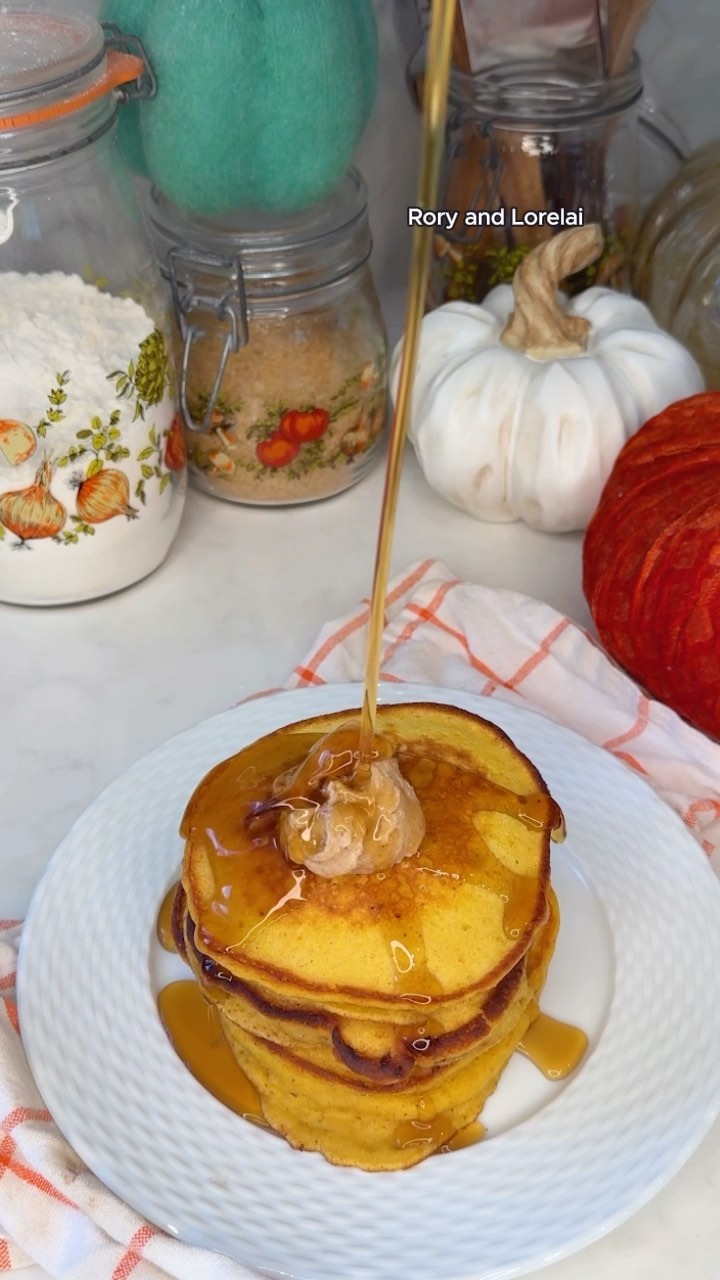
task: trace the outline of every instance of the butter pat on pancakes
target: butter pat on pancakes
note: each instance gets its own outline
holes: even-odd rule
[[[421,805],[410,783],[403,777],[395,758],[372,761],[364,779],[332,779],[327,783],[322,801],[309,806],[302,803],[281,812],[278,827],[278,838],[281,849],[292,862],[305,865],[317,875],[329,877],[351,874],[368,874],[388,869],[404,858],[416,854],[425,833],[425,821]]]

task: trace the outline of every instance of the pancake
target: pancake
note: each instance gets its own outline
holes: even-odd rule
[[[519,1008],[531,1001],[539,988],[538,976],[552,953],[558,925],[557,902],[551,890],[549,919],[537,933],[527,954],[492,991],[482,993],[466,1021],[452,1005],[425,1014],[420,1006],[410,1006],[393,1022],[340,1014],[310,1001],[281,1003],[271,991],[238,979],[204,955],[194,942],[195,929],[181,900],[186,933],[183,942],[188,963],[205,989],[212,988],[212,997],[230,1037],[234,1024],[280,1046],[300,1051],[312,1062],[353,1079],[360,1075],[370,1081],[391,1082],[408,1078],[421,1060],[423,1068],[447,1064],[463,1054],[493,1045],[513,1024]]]
[[[475,1119],[533,1019],[558,934],[558,911],[550,883],[550,838],[563,819],[537,770],[497,727],[460,709],[420,703],[378,709],[378,749],[394,759],[420,802],[426,832],[417,851],[379,873],[324,875],[290,861],[278,844],[278,813],[314,803],[309,780],[337,772],[357,742],[355,711],[314,718],[275,731],[220,764],[201,782],[187,805],[181,830],[186,842],[182,879],[173,915],[177,940],[207,999],[216,1007],[227,1042],[239,1064],[260,1093],[265,1120],[295,1147],[321,1151],[331,1161],[370,1170],[400,1169],[418,1162]]]
[[[254,846],[245,823],[253,804],[279,773],[297,763],[320,737],[346,724],[354,712],[314,718],[274,732],[217,766],[201,783],[187,806],[181,829],[186,841],[183,882],[202,951],[226,964],[232,973],[286,993],[342,996],[346,1004],[396,1006],[417,993],[439,1004],[495,985],[523,954],[547,911],[550,831],[558,812],[540,775],[500,729],[464,711],[426,703],[379,708],[378,729],[397,751],[401,771],[416,789],[428,826],[419,856],[402,861],[385,876],[344,876],[326,880],[290,866],[280,850]]]

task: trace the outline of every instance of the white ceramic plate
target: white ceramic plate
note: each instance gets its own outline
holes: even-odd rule
[[[607,754],[539,716],[482,699],[416,686],[385,686],[385,701],[449,700],[500,724],[537,763],[567,816],[568,842],[555,850],[553,874],[564,919],[542,1006],[588,1030],[592,1052],[564,1088],[543,1082],[527,1061],[513,1060],[483,1116],[490,1129],[486,1142],[397,1174],[370,1174],[332,1167],[320,1155],[296,1153],[276,1136],[246,1124],[204,1091],[175,1056],[156,1015],[155,990],[170,975],[152,940],[158,904],[180,865],[181,845],[176,833],[186,798],[207,768],[270,729],[311,714],[360,705],[356,686],[330,686],[268,697],[236,708],[166,743],[110,786],[84,814],[58,850],[33,902],[23,937],[19,976],[20,1015],[25,1043],[38,1086],[65,1135],[97,1176],[154,1223],[191,1242],[226,1252],[251,1266],[296,1280],[391,1280],[421,1274],[425,1280],[484,1280],[528,1272],[580,1248],[628,1217],[664,1185],[695,1149],[720,1109],[720,887],[686,828],[645,784]]]

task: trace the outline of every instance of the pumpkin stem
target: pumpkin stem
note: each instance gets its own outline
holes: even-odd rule
[[[545,360],[580,355],[587,350],[591,325],[584,317],[568,315],[563,309],[557,295],[558,285],[567,277],[590,266],[601,254],[604,242],[602,230],[598,223],[560,233],[533,250],[517,270],[513,282],[515,308],[501,335],[502,343],[536,359]]]

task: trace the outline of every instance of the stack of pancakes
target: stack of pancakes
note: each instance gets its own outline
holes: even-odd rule
[[[551,836],[562,818],[535,768],[497,727],[458,709],[423,703],[380,708],[378,727],[420,799],[428,829],[419,851],[385,872],[324,878],[288,862],[275,843],[271,823],[256,817],[280,773],[301,762],[318,739],[342,725],[353,712],[321,717],[276,731],[218,765],[200,784],[187,807],[181,830],[187,844],[175,912],[176,938],[208,1001],[215,1006],[235,1058],[260,1093],[266,1122],[298,1149],[319,1150],[332,1162],[375,1171],[408,1167],[445,1145],[476,1118],[534,1017],[558,930],[557,906],[549,878]]]

